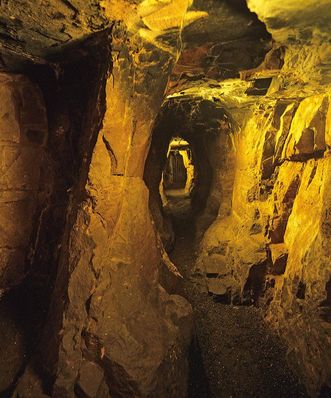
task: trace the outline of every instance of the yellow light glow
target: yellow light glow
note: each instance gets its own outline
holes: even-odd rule
[[[145,40],[152,43],[162,50],[174,54],[174,50],[165,46],[157,38],[164,33],[174,29],[181,29],[186,26],[201,18],[208,17],[208,13],[201,11],[187,11],[192,4],[192,0],[145,0],[137,6],[133,6],[132,3],[124,1],[115,3],[108,0],[103,0],[100,5],[105,9],[106,14],[109,19],[114,19],[123,20],[127,26],[128,30],[133,33],[137,33]]]

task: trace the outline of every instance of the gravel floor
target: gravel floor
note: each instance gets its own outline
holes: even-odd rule
[[[195,320],[196,336],[192,345],[190,363],[189,398],[296,398],[307,397],[305,390],[298,382],[286,364],[285,357],[286,349],[278,337],[265,324],[259,309],[253,307],[225,305],[217,302],[206,293],[200,292],[190,275],[195,258],[194,248],[193,221],[189,219],[182,220],[188,214],[177,214],[174,220],[176,232],[176,245],[174,251],[169,255],[184,275],[186,280],[185,295],[193,306]]]

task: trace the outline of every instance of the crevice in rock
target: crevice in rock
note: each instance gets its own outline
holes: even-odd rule
[[[23,283],[7,294],[10,306],[10,297],[16,297],[13,310],[18,311],[21,318],[26,320],[22,323],[22,334],[19,338],[26,347],[22,364],[16,379],[23,375],[25,366],[30,363],[45,382],[46,391],[50,389],[51,378],[45,374],[45,361],[41,366],[41,360],[49,349],[44,329],[45,324],[52,322],[48,316],[51,298],[56,279],[61,271],[57,266],[64,248],[62,241],[68,214],[72,218],[72,211],[75,207],[74,202],[79,203],[82,199],[78,182],[86,178],[93,147],[104,111],[104,81],[108,74],[109,62],[100,63],[99,54],[109,50],[108,43],[109,32],[105,32],[80,45],[56,60],[60,74],[56,74],[51,66],[28,66],[22,72],[38,85],[43,93],[48,119],[48,131],[46,163],[41,182],[42,201],[38,211],[40,215],[31,237],[29,260],[29,274]],[[44,133],[29,129],[27,134],[32,140],[32,144],[37,145],[44,141]],[[14,382],[8,393],[16,386]],[[87,82],[84,86],[81,81]]]

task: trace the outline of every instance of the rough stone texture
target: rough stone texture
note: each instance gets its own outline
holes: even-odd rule
[[[0,121],[0,156],[1,160],[0,167],[1,174],[0,181],[0,216],[1,220],[0,243],[0,289],[7,289],[21,282],[29,271],[29,266],[38,232],[38,216],[42,195],[42,181],[43,175],[42,170],[45,154],[44,149],[47,139],[48,130],[45,106],[41,91],[25,77],[5,74],[0,74],[0,98],[1,102]]]
[[[164,8],[162,4],[149,10],[139,9],[139,16],[133,3],[122,2],[106,12],[115,12],[110,16],[122,19],[123,11],[127,12],[127,25],[119,23],[113,33],[113,69],[101,71],[96,80],[85,41],[72,47],[71,51],[61,49],[65,54],[65,61],[61,60],[60,52],[54,55],[48,41],[26,31],[30,16],[24,15],[20,34],[29,36],[30,41],[19,46],[16,40],[13,47],[4,50],[5,68],[23,68],[16,56],[44,63],[43,57],[49,56],[59,64],[53,65],[56,83],[48,80],[49,70],[39,69],[42,73],[31,72],[41,83],[47,96],[54,134],[50,138],[52,147],[71,155],[73,164],[62,163],[62,168],[72,168],[71,186],[67,187],[70,197],[62,243],[57,245],[56,254],[61,253],[49,315],[42,340],[38,347],[38,353],[19,381],[15,394],[32,397],[43,396],[46,380],[48,394],[61,397],[86,394],[110,397],[113,393],[117,396],[186,396],[187,384],[187,360],[192,328],[191,308],[188,302],[176,295],[169,295],[158,283],[158,268],[161,262],[161,249],[149,214],[147,189],[142,178],[152,124],[161,102],[165,86],[177,52],[179,29],[185,16],[187,1],[173,2],[169,11],[177,15],[164,29],[172,28],[167,46],[153,36],[142,40],[143,30],[138,33],[141,13],[149,15],[145,22],[160,34],[158,23],[163,17],[155,15]],[[90,3],[84,4],[75,17],[88,19],[87,25],[78,27],[73,41],[90,33]],[[31,19],[38,11],[44,23],[43,11],[52,12],[52,4],[46,2],[31,11]],[[98,369],[94,389],[88,389],[90,377],[86,369]],[[43,27],[50,34],[57,29],[57,21],[53,24],[48,20]],[[100,115],[106,105],[108,109],[103,119],[103,128],[98,137],[95,131],[101,124]],[[94,46],[103,51],[102,37],[95,35]],[[107,104],[103,103],[103,80],[110,71],[105,94]],[[84,90],[80,91],[78,86],[90,89],[90,94],[86,107]],[[103,68],[104,61],[97,50],[98,58],[96,70]],[[88,80],[97,87],[84,83],[84,70],[89,72]],[[77,85],[74,71],[75,67],[81,79]],[[74,136],[75,129],[80,129],[81,137]],[[54,85],[56,94],[55,104],[52,97]],[[30,371],[37,363],[38,373]],[[106,46],[103,57],[110,56]],[[97,139],[90,166],[90,156]],[[34,116],[33,109],[28,112],[28,116]],[[10,9],[5,10],[10,21]],[[95,102],[95,91],[100,92]],[[64,94],[62,99],[57,97],[58,93]],[[41,367],[43,380],[39,381]],[[59,154],[56,160],[64,160]],[[23,231],[27,240],[28,231]],[[65,7],[71,7],[67,1]]]
[[[216,278],[208,278],[207,281],[207,289],[209,293],[218,296],[223,296],[227,294],[227,287],[223,282],[223,280]]]
[[[162,256],[161,261],[159,264],[159,274],[160,284],[165,288],[168,293],[173,294],[181,294],[183,290],[183,281],[184,283],[183,277],[176,267],[171,261],[168,255],[164,249],[160,241],[160,245],[162,252]]]
[[[236,159],[226,172],[235,173],[234,182],[229,181],[230,211],[226,214],[219,214],[217,219],[205,233],[195,271],[204,273],[207,278],[216,276],[227,281],[231,278],[226,291],[231,292],[233,301],[257,302],[265,309],[268,319],[286,341],[289,347],[289,359],[293,367],[297,370],[312,396],[317,396],[321,387],[325,395],[330,387],[331,367],[330,359],[326,357],[330,351],[329,325],[330,313],[330,266],[324,259],[327,244],[317,242],[326,241],[328,202],[326,194],[328,183],[322,170],[326,170],[330,153],[330,78],[331,74],[330,51],[330,1],[326,0],[318,3],[290,1],[283,5],[276,1],[248,0],[247,5],[265,23],[274,40],[272,48],[261,65],[256,68],[240,72],[241,79],[217,82],[202,78],[197,82],[184,82],[176,93],[171,94],[172,98],[208,99],[223,105],[234,121],[232,141],[235,147]],[[201,65],[207,52],[206,48],[191,56]],[[224,261],[215,261],[215,253],[223,257]],[[289,243],[289,232],[298,238]],[[305,273],[308,262],[315,269]],[[306,197],[302,194],[304,187],[309,193]],[[317,186],[313,192],[314,182]]]
[[[42,393],[42,384],[39,376],[32,367],[27,367],[23,376],[19,381],[12,396],[14,398],[18,398],[22,397],[27,398],[45,398],[49,397],[49,395]]]
[[[77,214],[73,211],[64,237],[62,258],[56,281],[54,295],[49,314],[49,321],[43,344],[51,351],[44,358],[44,365],[55,378],[53,397],[72,397],[75,391],[85,389],[88,382],[86,367],[97,369],[99,382],[93,389],[98,391],[108,385],[110,396],[156,396],[165,397],[172,396],[185,397],[187,388],[187,358],[191,335],[192,322],[190,304],[179,296],[169,294],[158,284],[158,267],[161,261],[161,252],[148,207],[148,190],[142,178],[152,124],[161,101],[167,77],[173,61],[172,56],[143,41],[135,41],[119,23],[113,33],[113,49],[114,53],[112,73],[106,83],[105,91],[106,109],[94,149],[83,196],[88,198],[77,204]],[[158,73],[158,86],[155,85],[154,73]],[[140,63],[135,64],[132,60],[140,58]]]
[[[306,0],[299,3],[295,0],[289,1],[281,5],[275,0],[270,1],[266,3],[261,0],[247,0],[248,6],[252,11],[257,13],[259,19],[266,23],[268,31],[270,32],[277,45],[286,47],[284,62],[281,72],[274,77],[272,85],[270,89],[276,93],[278,91],[285,92],[290,89],[293,96],[297,96],[302,97],[304,93],[309,96],[315,93],[318,86],[323,92],[331,81],[331,52],[329,43],[330,33],[330,0],[324,0],[317,3],[313,0]]]
[[[290,343],[290,358],[298,368],[303,377],[308,377],[318,385],[328,384],[331,370],[329,357],[330,343],[328,336],[330,329],[330,324],[321,317],[320,305],[327,297],[327,284],[330,278],[329,260],[330,256],[330,227],[329,222],[330,194],[327,187],[330,183],[330,155],[318,161],[310,160],[306,165],[303,172],[301,184],[287,226],[284,240],[289,250],[287,265],[284,278],[279,281],[276,287],[275,297],[268,313],[271,322],[276,322],[284,331]],[[297,334],[300,329],[300,339]]]
[[[289,345],[289,359],[307,385],[311,394],[316,395],[322,385],[327,385],[331,372],[329,356],[330,348],[328,314],[330,310],[328,302],[328,282],[330,278],[330,268],[327,260],[330,256],[329,210],[330,204],[329,182],[330,152],[325,146],[326,120],[328,96],[321,95],[303,99],[296,109],[288,128],[284,119],[291,105],[283,106],[282,113],[271,111],[269,103],[259,104],[242,129],[237,148],[237,167],[234,185],[232,214],[226,218],[219,216],[206,233],[202,245],[202,252],[196,266],[207,274],[211,271],[228,282],[227,273],[235,276],[231,286],[233,300],[240,296],[242,301],[250,299],[266,306],[267,318],[281,333]],[[304,142],[307,129],[317,119],[316,126],[312,128],[312,138],[319,136],[320,146],[315,143],[305,152],[305,156],[296,156],[299,142]],[[270,158],[273,172],[266,179],[263,160],[266,156]],[[215,261],[214,256],[218,251],[225,261]],[[279,108],[281,100],[273,104],[274,111]],[[282,158],[277,157],[278,153],[288,154]]]
[[[165,93],[172,93],[162,107],[177,103],[181,115],[158,132],[165,134],[151,160],[158,161],[152,180],[157,188],[162,169],[162,158],[172,131],[164,131],[177,123],[195,131],[191,138],[198,162],[200,180],[195,193],[195,209],[204,210],[197,223],[201,232],[219,214],[204,236],[197,266],[207,277],[206,284],[216,283],[234,302],[255,303],[262,305],[270,322],[288,343],[290,364],[297,370],[313,397],[330,388],[330,181],[331,116],[330,97],[331,67],[330,32],[330,0],[313,0],[280,2],[275,0],[219,1],[151,1],[48,0],[34,2],[5,0],[1,2],[0,43],[0,70],[30,73],[42,83],[52,127],[49,149],[57,169],[73,169],[62,173],[68,181],[61,185],[58,212],[64,215],[52,218],[51,228],[57,227],[56,236],[63,235],[61,244],[47,229],[41,235],[34,223],[38,218],[42,164],[47,132],[45,111],[39,90],[22,76],[0,76],[1,113],[0,118],[1,185],[0,214],[2,225],[9,225],[0,236],[0,282],[5,290],[24,279],[31,254],[45,267],[61,258],[48,285],[49,295],[56,274],[55,287],[38,359],[28,367],[17,385],[16,395],[43,396],[43,384],[33,369],[36,361],[48,377],[48,394],[62,398],[82,395],[184,397],[186,393],[187,350],[190,338],[191,312],[189,304],[179,296],[167,293],[159,284],[159,269],[164,287],[180,277],[163,252],[149,213],[148,201],[159,230],[165,232],[163,242],[173,239],[171,228],[160,214],[158,192],[145,186],[143,178],[154,121]],[[107,45],[101,48],[100,38],[113,24],[112,47],[113,68],[108,67],[91,80],[91,63],[100,66],[109,55],[110,38],[104,38]],[[99,53],[88,63],[86,39],[91,36]],[[42,256],[36,256],[33,244],[37,236],[45,248]],[[209,113],[210,108],[218,110],[222,116]],[[65,213],[66,219],[65,233],[61,229]],[[45,80],[45,69],[54,78]],[[50,92],[57,100],[49,102]]]
[[[206,81],[215,82],[231,78],[239,77],[239,72],[257,66],[262,62],[266,52],[270,49],[270,35],[266,30],[264,25],[254,14],[249,12],[244,1],[210,0],[194,0],[190,10],[207,12],[207,17],[199,19],[185,28],[182,35],[183,47],[180,58],[177,62],[168,87],[168,92],[179,92],[182,88]]]
[[[269,272],[270,273],[274,275],[280,275],[284,274],[286,269],[288,256],[288,249],[287,249],[285,244],[279,243],[281,244],[271,244],[270,243],[269,248],[271,255],[271,264]]]
[[[22,366],[24,359],[24,355],[26,351],[21,336],[21,330],[11,315],[10,311],[6,305],[6,298],[2,298],[0,304],[0,367],[1,371],[0,376],[0,393],[8,389],[16,378],[19,371]]]
[[[195,165],[194,186],[190,194],[193,209],[200,214],[196,223],[196,231],[201,236],[217,215],[219,211],[223,214],[229,214],[231,207],[231,199],[234,174],[232,165],[235,160],[233,143],[231,135],[232,127],[230,120],[222,105],[209,100],[196,99],[192,101],[186,98],[169,98],[163,105],[159,113],[154,126],[150,152],[146,161],[144,178],[151,194],[150,203],[151,211],[163,243],[167,250],[171,249],[174,237],[171,222],[164,214],[159,188],[159,183],[165,166],[168,146],[173,136],[180,136],[188,142],[192,151],[192,158]]]
[[[1,66],[3,68],[14,68],[29,60],[39,63],[44,63],[44,58],[51,53],[55,52],[65,45],[69,44],[76,40],[82,39],[88,35],[106,28],[110,25],[110,21],[106,18],[104,10],[99,0],[83,0],[57,1],[51,0],[31,2],[22,0],[18,1],[7,0],[0,3],[1,21],[0,33]]]
[[[102,388],[102,382],[104,377],[104,373],[102,369],[96,364],[92,362],[84,361],[82,365],[81,365],[79,378],[77,384],[80,391],[83,395],[91,398],[98,397],[102,396],[102,392],[99,393],[100,388]],[[103,396],[109,396],[109,392],[108,394]]]

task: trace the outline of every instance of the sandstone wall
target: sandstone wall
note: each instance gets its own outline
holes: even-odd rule
[[[328,353],[331,349],[330,334],[330,258],[331,252],[330,227],[330,98],[326,93],[296,100],[282,99],[269,101],[263,100],[247,113],[242,129],[236,136],[237,163],[232,200],[232,210],[229,216],[220,215],[204,236],[201,255],[197,267],[203,269],[206,274],[216,273],[224,294],[229,294],[234,301],[257,302],[265,309],[267,318],[288,343],[290,364],[297,369],[312,395],[317,394],[321,386],[330,383],[331,365]]]
[[[152,125],[161,102],[168,75],[173,64],[173,56],[138,38],[133,38],[119,22],[113,32],[113,62],[111,73],[105,82],[105,111],[88,170],[87,182],[81,179],[73,194],[73,200],[69,206],[66,232],[63,239],[61,259],[43,344],[51,349],[44,357],[44,366],[55,380],[53,397],[69,397],[82,394],[91,397],[116,396],[167,397],[172,396],[185,397],[187,393],[188,355],[192,324],[190,304],[180,296],[168,294],[159,283],[158,269],[162,259],[162,248],[158,240],[150,215],[148,204],[148,190],[143,181],[144,164],[148,151]],[[101,86],[98,101],[102,100]],[[85,172],[82,168],[82,178]]]
[[[201,169],[205,167],[205,159],[207,159],[210,165],[208,172],[211,174],[211,181],[207,193],[207,197],[205,207],[201,209],[201,213],[198,217],[196,222],[197,240],[199,241],[208,227],[209,227],[218,215],[226,216],[231,213],[232,203],[232,199],[233,183],[235,175],[235,164],[236,160],[235,153],[235,149],[232,134],[232,128],[229,123],[229,119],[217,119],[216,128],[212,133],[206,133],[202,130],[197,132],[197,134],[205,135],[202,140],[205,147],[205,158],[200,158]],[[198,143],[197,148],[201,147]]]

